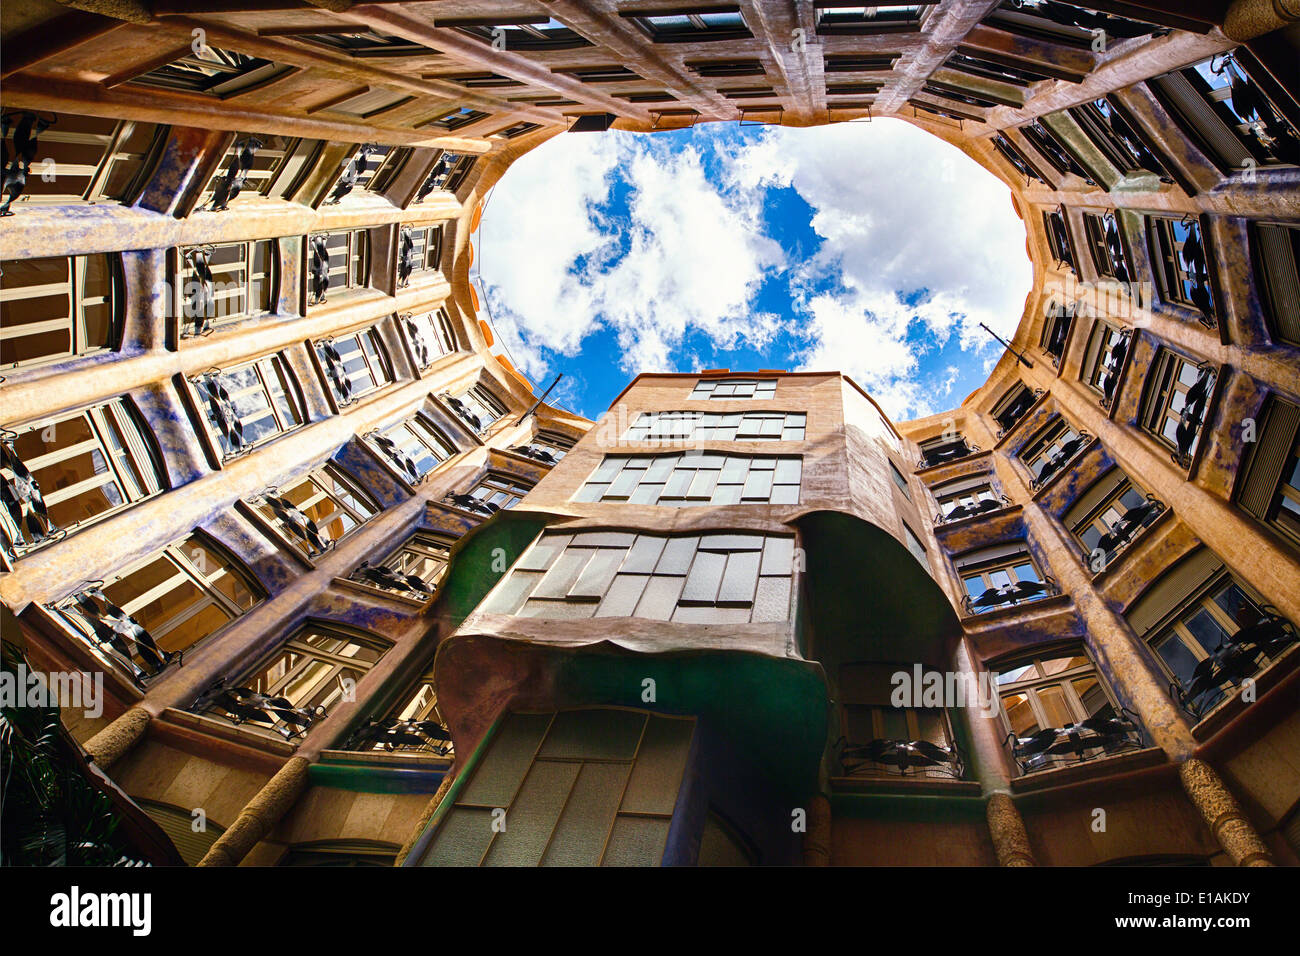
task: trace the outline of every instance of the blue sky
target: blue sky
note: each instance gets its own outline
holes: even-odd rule
[[[490,195],[477,241],[477,278],[496,334],[518,366],[543,389],[558,371],[565,376],[551,398],[594,420],[638,371],[694,371],[701,368],[842,370],[868,390],[899,421],[953,407],[982,382],[1002,350],[977,326],[981,320],[1008,337],[1019,322],[1031,281],[1023,225],[1013,212],[1009,189],[958,150],[901,120],[880,119],[809,129],[713,124],[667,133],[560,134],[517,160]]]

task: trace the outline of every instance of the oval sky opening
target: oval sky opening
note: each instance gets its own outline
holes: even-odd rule
[[[1024,224],[1015,213],[1007,186],[958,149],[907,122],[889,118],[803,129],[718,123],[658,134],[612,132],[557,135],[517,160],[494,188],[481,221],[476,269],[496,333],[519,368],[544,386],[559,371],[566,375],[552,396],[574,411],[595,419],[637,372],[775,368],[844,371],[870,392],[894,419],[908,419],[953,407],[983,382],[1003,349],[978,327],[981,321],[1009,339],[1019,322],[1032,281]]]

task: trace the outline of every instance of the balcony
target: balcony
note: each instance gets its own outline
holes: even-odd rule
[[[1014,762],[1022,775],[1057,767],[1074,765],[1090,760],[1143,749],[1143,735],[1135,714],[1121,707],[1119,716],[1095,716],[1057,728],[1047,728],[1021,738],[1014,731],[1008,734],[1005,743]]]
[[[838,759],[842,775],[848,777],[880,776],[895,777],[939,777],[957,780],[964,779],[965,767],[961,753],[955,744],[945,747],[926,740],[875,739],[865,744],[853,744],[842,738],[839,742]]]
[[[998,511],[1012,506],[1012,502],[1004,493],[995,498],[982,498],[969,504],[960,504],[946,512],[941,512],[935,515],[934,522],[936,526]]]
[[[425,754],[442,757],[451,755],[453,748],[451,736],[447,729],[434,720],[405,719],[387,717],[379,719],[371,719],[353,731],[341,748],[346,751],[378,751]]]
[[[937,444],[922,446],[921,455],[916,467],[920,470],[959,460],[980,451],[978,446],[967,442],[964,437],[959,436],[954,439],[943,441]]]
[[[315,721],[327,715],[324,707],[295,707],[286,697],[268,695],[249,688],[228,685],[223,676],[196,698],[188,709],[191,713],[200,714],[210,711],[236,725],[251,723],[261,730],[271,730],[288,740],[305,735]]]
[[[1226,696],[1225,686],[1237,687],[1263,670],[1267,663],[1296,643],[1298,639],[1295,626],[1280,615],[1276,608],[1265,606],[1261,618],[1222,641],[1215,650],[1197,664],[1185,686],[1176,680],[1170,683],[1170,694],[1187,713],[1198,719],[1202,718]]]

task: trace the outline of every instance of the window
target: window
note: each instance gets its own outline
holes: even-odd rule
[[[423,603],[431,600],[448,567],[451,540],[435,535],[417,532],[376,566],[364,561],[349,576],[349,580],[374,588],[399,593]]]
[[[1296,267],[1300,259],[1300,226],[1265,223],[1252,223],[1250,227],[1251,251],[1271,336],[1277,341],[1300,347],[1300,270]]]
[[[1150,35],[1157,29],[1154,25],[1133,19],[1081,9],[1072,4],[1059,3],[1025,4],[1001,3],[983,22],[988,25],[1021,36],[1057,44],[1089,49],[1093,41],[1093,29],[1101,27],[1112,41]]]
[[[372,143],[366,143],[359,146],[343,161],[324,201],[324,205],[336,205],[355,190],[381,190],[409,154],[406,150]],[[372,91],[329,107],[334,111],[354,115],[363,118],[387,111],[405,103],[406,99],[395,101],[391,105],[361,113],[355,110],[366,110],[369,105],[386,102],[390,94],[378,98]]]
[[[1122,175],[1144,171],[1154,173],[1164,180],[1168,180],[1168,174],[1163,165],[1148,148],[1136,131],[1136,126],[1126,118],[1119,108],[1106,99],[1099,99],[1068,110],[1070,115],[1084,132],[1092,143]]]
[[[399,285],[404,285],[414,273],[438,270],[441,260],[443,231],[441,224],[415,228],[403,227],[400,234],[399,261]]]
[[[422,370],[428,368],[438,357],[458,351],[459,345],[454,326],[445,311],[441,309],[436,313],[419,314],[405,313],[400,316],[402,329],[411,348],[417,367]]]
[[[724,533],[668,537],[620,532],[543,533],[483,604],[484,611],[528,617],[560,618],[637,617],[684,623],[756,623],[790,620],[794,561],[793,537],[744,533]]]
[[[356,729],[344,746],[344,750],[392,752],[407,754],[425,754],[449,758],[455,756],[452,740],[444,719],[438,709],[433,673],[430,671],[394,706],[382,718],[369,720]]]
[[[978,514],[994,511],[1005,506],[1005,501],[994,492],[990,479],[985,472],[977,475],[959,479],[935,486],[932,491],[939,509],[935,524],[959,520]]]
[[[1214,328],[1216,314],[1206,252],[1199,223],[1192,217],[1179,220],[1151,216],[1147,218],[1147,230],[1150,246],[1152,266],[1162,298],[1167,302],[1199,310],[1203,324]]]
[[[964,554],[954,561],[966,591],[965,606],[968,613],[978,613],[1027,601],[1038,600],[1056,591],[1051,578],[1041,575],[1023,542],[1012,542]]]
[[[435,51],[400,37],[385,34],[368,28],[344,26],[337,28],[338,32],[320,32],[306,33],[288,32],[283,35],[357,57],[435,56]]]
[[[484,753],[440,821],[420,866],[659,866],[664,860],[673,814],[686,771],[695,725],[694,719],[615,709],[592,709],[540,714],[510,713],[483,747]],[[501,810],[512,823],[504,828],[492,826]]]
[[[1003,133],[996,133],[992,141],[995,148],[1012,166],[1029,180],[1038,182],[1047,185],[1042,176],[1031,164],[1024,154]]]
[[[38,162],[27,176],[22,202],[26,205],[66,204],[107,200],[127,202],[133,200],[144,177],[149,172],[170,128],[153,124],[77,115],[59,112],[56,135],[40,133],[39,119],[33,120],[32,137],[39,143]],[[47,159],[54,160],[56,175],[48,178],[40,174]],[[14,124],[21,128],[21,118]]]
[[[637,418],[629,427],[623,438],[629,441],[801,441],[805,436],[806,414],[781,412],[751,412],[729,413],[680,411],[640,413]]]
[[[1037,400],[1039,396],[1035,390],[1030,388],[1021,381],[1009,389],[992,409],[992,415],[999,427],[999,437],[1012,429],[1027,413]]]
[[[1142,427],[1173,450],[1174,461],[1186,468],[1197,447],[1216,378],[1214,371],[1207,365],[1198,365],[1162,347],[1158,352],[1149,375],[1146,396],[1143,403]]]
[[[1271,525],[1295,542],[1300,544],[1300,407],[1275,395],[1268,400],[1258,422],[1256,441],[1248,445],[1236,495],[1240,507],[1257,519]]]
[[[754,399],[773,398],[776,386],[776,379],[701,379],[695,386],[692,393],[689,397],[693,400],[702,399]]]
[[[120,334],[123,286],[116,255],[98,254],[83,256],[7,260],[0,264],[3,284],[0,288],[0,365],[23,365],[115,348]]]
[[[1203,547],[1186,557],[1153,584],[1126,614],[1129,624],[1150,647],[1173,684],[1171,689],[1179,702],[1195,716],[1201,717],[1230,693],[1233,686],[1263,670],[1296,640],[1295,626],[1278,615],[1247,584],[1226,571],[1218,557]]]
[[[206,418],[222,459],[227,460],[249,450],[257,444],[297,427],[305,421],[305,415],[297,399],[291,373],[283,355],[272,355],[228,371],[212,370],[191,380],[197,402]]]
[[[829,54],[824,56],[824,72],[865,72],[890,71],[901,55],[896,53],[889,53],[869,54],[863,53],[842,55]]]
[[[459,397],[444,395],[445,399],[456,413],[476,434],[480,434],[506,414],[506,406],[488,389],[482,385],[474,385]]]
[[[243,568],[210,543],[203,535],[196,533],[117,574],[98,587],[93,585],[53,605],[57,617],[90,645],[101,659],[124,670],[135,680],[156,676],[185,652],[252,608],[261,600],[261,594]]]
[[[371,192],[382,194],[386,192],[396,178],[403,170],[415,151],[410,147],[389,148],[366,184],[366,189]]]
[[[945,710],[940,707],[894,707],[892,674],[901,671],[912,673],[913,666],[853,662],[839,665],[837,695],[841,703],[840,713],[841,731],[845,744],[839,758],[842,771],[848,776],[889,777],[905,776],[962,778],[963,768]]]
[[[752,37],[738,6],[705,6],[680,10],[620,11],[620,16],[630,19],[656,42],[695,42],[707,40],[724,40],[747,39]]]
[[[82,411],[0,431],[0,477],[6,488],[6,498],[16,502],[0,511],[0,525],[8,551],[18,555],[164,490],[163,471],[145,426],[128,399],[119,398]]]
[[[354,699],[356,685],[381,658],[391,645],[376,638],[312,624],[300,630],[266,661],[241,680],[228,685],[223,681],[200,697],[194,707],[195,711],[238,724],[251,721],[255,729],[272,731],[288,739],[305,735],[313,723],[339,702]]]
[[[1132,541],[1164,511],[1164,505],[1138,487],[1122,469],[1114,467],[1077,499],[1065,515],[1064,523],[1082,547],[1089,567],[1095,572],[1105,570]]]
[[[357,119],[370,119],[414,102],[416,97],[399,91],[378,87],[368,86],[329,101],[313,108],[312,112],[333,112]],[[378,147],[385,152],[389,147]]]
[[[259,58],[204,45],[198,53],[193,53],[190,49],[170,62],[133,77],[129,80],[130,84],[177,92],[200,93],[224,99],[257,89],[295,72],[295,67],[281,65]]]
[[[416,484],[435,470],[438,465],[456,454],[455,446],[423,415],[417,414],[383,430],[377,429],[365,437],[396,470],[402,478],[412,484]]]
[[[508,139],[512,139],[518,136],[523,135],[541,128],[540,124],[525,122],[520,122],[502,129],[490,135],[498,135]]]
[[[920,442],[921,459],[916,467],[922,469],[961,459],[977,451],[978,447],[967,442],[963,435],[951,433],[946,433],[931,439]]]
[[[199,207],[221,210],[241,196],[245,198],[269,195],[274,184],[292,180],[303,164],[304,157],[313,153],[314,142],[260,133],[256,134],[240,134],[228,150],[201,195]]]
[[[908,501],[912,500],[911,494],[908,482],[906,478],[893,462],[889,460],[888,465],[892,479]]]
[[[394,381],[393,371],[377,327],[370,328],[315,343],[315,350],[325,372],[332,393],[340,406],[345,406],[365,395]]]
[[[500,38],[506,50],[527,51],[541,51],[574,49],[590,46],[590,42],[578,33],[555,19],[543,16],[516,17],[512,19],[490,18],[471,19],[439,18],[436,23],[440,27],[449,27],[490,44]]]
[[[1049,247],[1055,260],[1064,266],[1077,272],[1077,267],[1072,244],[1063,209],[1057,209],[1042,212],[1045,231]]]
[[[1063,417],[1058,416],[1021,449],[1020,457],[1033,476],[1031,484],[1035,490],[1039,490],[1060,473],[1071,460],[1086,447],[1090,439],[1088,433],[1079,431]]]
[[[532,488],[532,485],[499,473],[489,473],[480,480],[470,493],[476,500],[485,504],[493,511],[511,508],[524,498]]]
[[[1141,747],[1141,735],[1136,725],[1115,702],[1092,661],[1081,650],[1055,657],[1040,656],[996,667],[1000,699],[1014,757],[1023,774]]]
[[[433,190],[444,190],[455,193],[467,177],[475,164],[476,158],[473,154],[466,155],[444,151],[439,154],[428,175],[413,199],[413,204],[418,204]],[[440,257],[432,260],[436,264],[440,261]]]
[[[1102,395],[1101,405],[1109,410],[1113,401],[1118,383],[1127,358],[1132,330],[1124,329],[1101,320],[1097,320],[1091,330],[1081,370],[1081,381]]]
[[[796,456],[751,457],[710,452],[689,451],[684,453],[654,456],[607,455],[575,498],[579,501],[598,501],[671,506],[747,504],[754,503],[797,504],[799,499],[802,460]]]
[[[266,521],[297,551],[307,558],[320,556],[377,513],[379,508],[348,479],[336,465],[329,463],[282,489],[271,488],[249,501],[255,511]]]
[[[528,444],[516,447],[511,450],[547,464],[556,464],[565,457],[575,444],[575,440],[566,436],[554,432],[538,431]]]
[[[1064,305],[1054,299],[1047,308],[1041,341],[1042,348],[1051,358],[1054,367],[1059,367],[1074,320],[1075,307]]]
[[[945,67],[969,75],[1026,88],[1041,80],[1049,78],[1049,73],[1034,69],[1010,58],[1002,58],[997,53],[972,47],[959,46],[957,51],[951,54],[945,62]]]
[[[181,294],[183,303],[179,312],[185,319],[182,335],[205,334],[214,325],[249,315],[257,315],[275,311],[275,295],[273,274],[277,253],[276,240],[255,241],[191,247],[181,250]]]
[[[1094,267],[1098,275],[1122,283],[1130,283],[1132,274],[1122,236],[1117,224],[1115,213],[1111,212],[1101,216],[1089,213],[1083,214],[1086,238]]]
[[[367,840],[325,840],[292,845],[274,865],[278,867],[394,867],[399,848],[396,844]]]
[[[1222,171],[1229,172],[1259,165],[1300,164],[1300,136],[1290,121],[1275,105],[1267,90],[1256,83],[1243,64],[1254,60],[1243,49],[1149,80],[1148,85],[1165,106],[1180,119],[1189,135]]]
[[[902,5],[867,5],[855,4],[848,0],[815,0],[816,32],[822,35],[848,35],[906,31],[913,31],[919,28],[927,6],[938,0],[927,0],[923,3]]]
[[[744,60],[718,60],[688,61],[684,64],[689,70],[697,75],[705,77],[764,76],[765,72],[762,62],[756,59]],[[666,95],[666,99],[673,98]]]
[[[902,526],[906,545],[911,554],[918,560],[928,573],[932,573],[926,548],[909,526],[904,522]]]
[[[1067,142],[1046,124],[1039,120],[1035,120],[1019,128],[1021,133],[1038,151],[1058,173],[1075,175],[1090,185],[1097,185],[1090,174],[1080,163]]]
[[[450,132],[472,124],[488,117],[491,114],[468,107],[458,107],[439,114],[419,125],[432,126]]]
[[[345,290],[366,287],[369,282],[369,230],[359,229],[343,232],[313,235],[310,239],[309,305],[317,305],[325,302],[327,289]]]

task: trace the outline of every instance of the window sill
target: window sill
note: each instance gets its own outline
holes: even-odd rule
[[[964,796],[977,796],[982,792],[979,781],[933,777],[896,775],[865,777],[849,776],[831,776],[830,789],[836,794],[857,793],[906,794],[911,795],[922,794]]]
[[[1201,743],[1215,736],[1240,717],[1254,704],[1243,701],[1239,685],[1231,694],[1217,704],[1191,728],[1192,737]],[[1290,647],[1264,669],[1254,676],[1257,698],[1281,683],[1300,666],[1300,642]]]
[[[959,620],[967,630],[972,624],[996,621],[1000,622],[1013,617],[1027,610],[1047,609],[1056,610],[1072,606],[1072,599],[1069,594],[1061,593],[1002,607],[997,607],[978,614],[959,614]]]
[[[337,577],[332,580],[332,584],[344,590],[385,600],[417,610],[424,610],[437,596],[437,591],[425,602],[398,592],[375,587],[364,583],[341,577]]]
[[[455,758],[451,755],[442,756],[416,752],[390,751],[350,751],[333,749],[321,750],[319,763],[323,765],[342,766],[347,765],[373,767],[377,769],[411,769],[423,772],[432,771],[447,771]]]
[[[1010,782],[1011,791],[1019,793],[1039,792],[1080,783],[1087,783],[1102,777],[1125,773],[1165,763],[1167,759],[1165,752],[1159,747],[1145,747],[1140,749],[1082,761],[1075,764],[1053,768],[1015,777]]]
[[[996,518],[1010,517],[1023,511],[1023,506],[1019,504],[1011,504],[992,510],[952,521],[934,525],[933,529],[936,535],[944,535],[953,530],[965,529],[975,526],[984,521]]]
[[[230,723],[220,719],[169,707],[159,716],[163,722],[177,728],[198,733],[206,737],[220,738],[270,754],[281,756],[291,756],[297,749],[297,744],[288,742],[273,731],[261,731]]]

